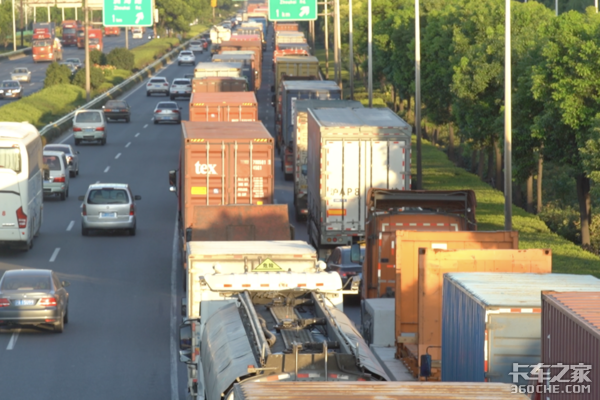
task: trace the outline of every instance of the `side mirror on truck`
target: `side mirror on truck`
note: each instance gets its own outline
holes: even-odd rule
[[[358,244],[352,244],[351,247],[351,262],[353,263],[360,264],[361,260],[361,256],[360,245]]]
[[[173,170],[169,171],[169,182],[170,188],[168,189],[172,192],[176,192],[176,186],[177,174],[177,170]]]
[[[179,346],[180,362],[188,363],[192,361],[192,357],[191,357],[193,349],[192,348],[192,327],[189,321],[180,325],[179,334]]]

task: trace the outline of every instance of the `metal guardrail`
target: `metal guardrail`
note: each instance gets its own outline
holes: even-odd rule
[[[58,130],[61,134],[64,129],[63,125],[71,122],[76,112],[80,110],[91,109],[98,105],[98,104],[111,98],[112,94],[116,93],[131,84],[142,80],[149,76],[154,72],[154,68],[165,63],[174,57],[175,54],[188,46],[190,41],[198,39],[205,31],[181,44],[151,64],[147,66],[118,85],[115,86],[106,92],[83,105],[59,119],[45,126],[39,131],[41,136],[45,137]]]
[[[0,61],[2,61],[6,59],[11,59],[16,56],[28,54],[30,53],[32,49],[31,47],[27,47],[16,51],[5,53],[0,54]]]

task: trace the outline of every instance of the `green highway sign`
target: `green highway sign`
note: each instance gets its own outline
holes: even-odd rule
[[[153,0],[104,0],[103,9],[103,25],[110,27],[132,27],[153,26]]]
[[[294,21],[317,20],[317,0],[269,0],[269,20],[274,21]]]

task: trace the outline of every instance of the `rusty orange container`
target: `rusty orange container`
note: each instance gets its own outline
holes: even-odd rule
[[[481,232],[473,231],[451,232],[405,231],[396,231],[395,250],[395,269],[396,273],[395,284],[396,312],[395,330],[396,338],[403,333],[418,333],[418,266],[419,248],[448,250],[467,249],[518,249],[518,232],[499,231],[495,232]]]
[[[483,249],[441,250],[426,248],[419,248],[418,253],[418,327],[416,360],[420,360],[421,355],[430,354],[433,361],[441,361],[442,329],[442,287],[445,273],[466,272],[537,273],[552,273],[552,250],[544,249],[511,250],[507,249]],[[401,296],[401,302],[405,298]]]
[[[193,93],[189,103],[189,120],[193,122],[249,122],[258,120],[258,103],[254,92],[206,92],[204,93]]]

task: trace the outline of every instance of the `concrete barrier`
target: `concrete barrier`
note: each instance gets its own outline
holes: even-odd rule
[[[31,47],[26,48],[15,51],[6,53],[1,53],[0,56],[0,61],[10,60],[23,57],[27,55],[31,54]]]

